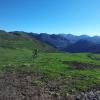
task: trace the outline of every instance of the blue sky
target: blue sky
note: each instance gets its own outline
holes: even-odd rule
[[[0,29],[4,29],[8,31],[13,31],[17,30],[22,31],[33,32],[42,33],[40,32],[53,33],[70,33],[78,35],[82,34],[95,35],[100,35],[100,0],[0,0]]]

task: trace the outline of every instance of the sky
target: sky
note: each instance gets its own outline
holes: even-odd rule
[[[68,34],[70,33],[76,35],[86,34],[87,35],[100,35],[100,0],[0,0],[0,29],[3,30],[1,29],[8,31],[22,31],[40,33],[48,33],[53,34],[64,33]]]

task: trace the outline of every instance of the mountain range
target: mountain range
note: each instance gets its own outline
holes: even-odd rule
[[[43,53],[43,51],[47,52],[56,51],[56,49],[55,48],[51,46],[46,43],[42,42],[38,40],[34,37],[30,37],[28,33],[27,32],[17,31],[12,32],[8,32],[1,30],[0,31],[0,47],[4,48],[7,49],[5,48],[16,49],[26,49],[33,50],[34,48],[40,50],[38,51],[42,51]]]
[[[24,32],[20,31],[8,32],[1,30],[0,31],[0,47],[11,48],[26,48],[31,49],[36,48],[40,50],[41,51],[52,51],[69,52],[75,53],[78,52],[76,53],[85,52],[96,53],[100,53],[100,36],[93,36],[93,37],[86,35],[82,35],[78,36],[70,34],[56,34],[40,33],[41,34],[36,33],[32,33]]]
[[[98,36],[91,37],[87,35],[75,36],[77,35],[67,34],[50,34],[52,35],[45,33],[36,34],[32,33],[29,33],[30,36],[34,37],[39,40],[39,41],[44,42],[52,46],[58,50],[68,52],[74,52],[72,53],[81,52],[87,52],[96,53],[100,53],[100,37]]]
[[[74,43],[82,39],[83,40],[87,40],[93,42],[97,44],[100,44],[100,36],[95,36],[81,35],[80,36],[69,34],[58,34],[61,36],[69,40],[70,40],[70,42]]]

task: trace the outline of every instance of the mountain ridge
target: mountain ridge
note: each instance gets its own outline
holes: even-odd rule
[[[57,49],[61,51],[67,52],[71,52],[75,53],[78,52],[76,53],[81,52],[87,52],[96,53],[100,53],[100,37],[98,36],[91,37],[87,35],[76,36],[71,34],[66,34],[66,36],[68,35],[69,37],[62,36],[60,33],[60,35],[54,34],[40,33],[41,34],[36,34],[34,35],[33,33],[33,37],[34,36],[38,39],[43,42],[45,42],[50,45],[51,45]],[[70,36],[70,40],[69,38]],[[32,36],[32,33],[31,34]]]
[[[21,31],[5,32],[7,31],[0,30],[0,47],[4,47],[21,48],[26,48],[31,49],[35,48],[39,49],[43,51],[47,51],[51,50],[50,51],[54,50],[54,51],[56,50],[62,52],[87,52],[96,53],[100,53],[100,38],[99,36],[95,36],[91,37],[87,35],[75,36],[77,35],[67,34],[56,34],[40,33],[41,34],[35,33],[29,33]]]
[[[32,37],[32,38],[29,36],[27,32],[19,31],[8,32],[1,30],[0,31],[0,47],[14,49],[26,49],[33,50],[34,48],[39,50],[42,51],[56,51],[56,49],[45,43],[43,43],[35,38]]]
[[[69,40],[73,43],[74,43],[81,39],[85,39],[93,42],[96,43],[100,44],[100,36],[96,36],[95,34],[95,36],[83,35],[79,35],[67,34],[59,34],[59,35],[64,37]]]

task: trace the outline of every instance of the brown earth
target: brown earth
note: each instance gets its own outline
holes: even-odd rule
[[[74,61],[62,61],[63,64],[68,64],[70,68],[75,69],[93,69],[100,68],[100,65],[98,65],[86,63]]]
[[[37,73],[35,73],[27,71],[23,72],[25,71],[17,71],[13,70],[9,69],[11,70],[6,70],[0,77],[0,100],[100,100],[100,87],[96,88],[93,88],[93,89],[83,93],[84,92],[75,92],[72,94],[71,95],[67,94],[63,94],[63,90],[64,90],[63,84],[65,84],[68,82],[64,79],[52,81],[45,81],[46,80],[46,76],[45,78],[44,76]],[[46,82],[44,84],[40,86],[32,84],[34,83],[32,82],[36,80],[44,81]]]

